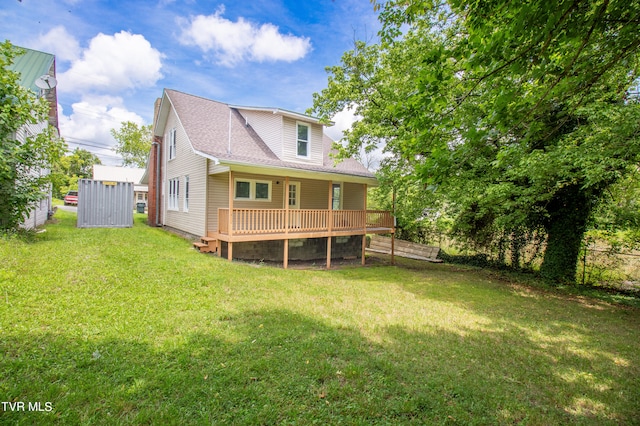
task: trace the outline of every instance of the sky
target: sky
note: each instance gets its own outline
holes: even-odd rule
[[[380,24],[369,0],[256,0],[247,2],[191,0],[2,0],[0,7],[0,40],[9,40],[12,44],[54,54],[56,61],[59,125],[61,134],[71,150],[77,147],[94,152],[106,165],[121,165],[121,160],[113,149],[116,143],[110,133],[126,120],[144,126],[153,122],[153,103],[167,88],[235,105],[283,108],[302,113],[312,106],[312,95],[326,87],[328,75],[324,68],[339,64],[343,53],[353,48],[354,40],[375,41]],[[342,130],[350,125],[354,117],[347,110],[333,118],[336,125],[325,130],[333,139],[340,139]]]

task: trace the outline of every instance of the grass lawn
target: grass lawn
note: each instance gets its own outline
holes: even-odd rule
[[[188,241],[143,224],[144,215],[136,215],[136,225],[128,229],[75,229],[75,213],[56,212],[57,224],[51,224],[31,244],[15,239],[0,242],[0,424],[426,424],[640,424],[640,308],[510,282],[482,270],[402,260],[396,267],[374,262],[368,267],[347,267],[335,270],[293,270],[238,263],[195,252]]]

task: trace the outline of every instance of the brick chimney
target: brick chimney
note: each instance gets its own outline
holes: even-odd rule
[[[162,167],[162,149],[163,137],[154,135],[150,151],[149,160],[148,193],[148,222],[149,226],[162,226]],[[154,116],[153,125],[155,130],[161,102],[159,97],[154,104]]]

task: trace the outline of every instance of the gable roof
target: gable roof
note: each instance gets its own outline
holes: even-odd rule
[[[244,165],[271,168],[291,169],[301,171],[339,174],[364,178],[375,184],[375,176],[356,160],[348,159],[334,165],[334,159],[330,157],[332,141],[328,136],[323,135],[323,165],[284,161],[272,152],[266,144],[238,111],[238,107],[173,90],[165,89],[161,107],[167,114],[168,108],[165,102],[172,105],[195,153],[199,154],[223,164],[232,165]],[[156,136],[162,136],[164,125],[161,111],[155,126]],[[295,114],[299,117],[306,117],[309,122],[318,122],[315,118],[285,111],[286,114]],[[285,110],[268,108],[263,110],[281,112]]]

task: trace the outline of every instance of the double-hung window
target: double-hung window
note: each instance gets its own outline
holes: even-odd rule
[[[310,128],[307,124],[297,123],[297,157],[309,158],[310,154]]]
[[[271,201],[272,181],[265,181],[249,179],[241,179],[235,179],[235,199],[242,201]]]
[[[189,188],[190,183],[189,176],[185,176],[185,185],[184,204],[184,211],[188,213],[189,207],[189,194],[190,186]]]
[[[180,178],[169,179],[169,185],[168,210],[179,210],[179,196]]]
[[[169,130],[169,146],[168,159],[171,160],[175,158],[176,156],[176,129],[174,128]]]

